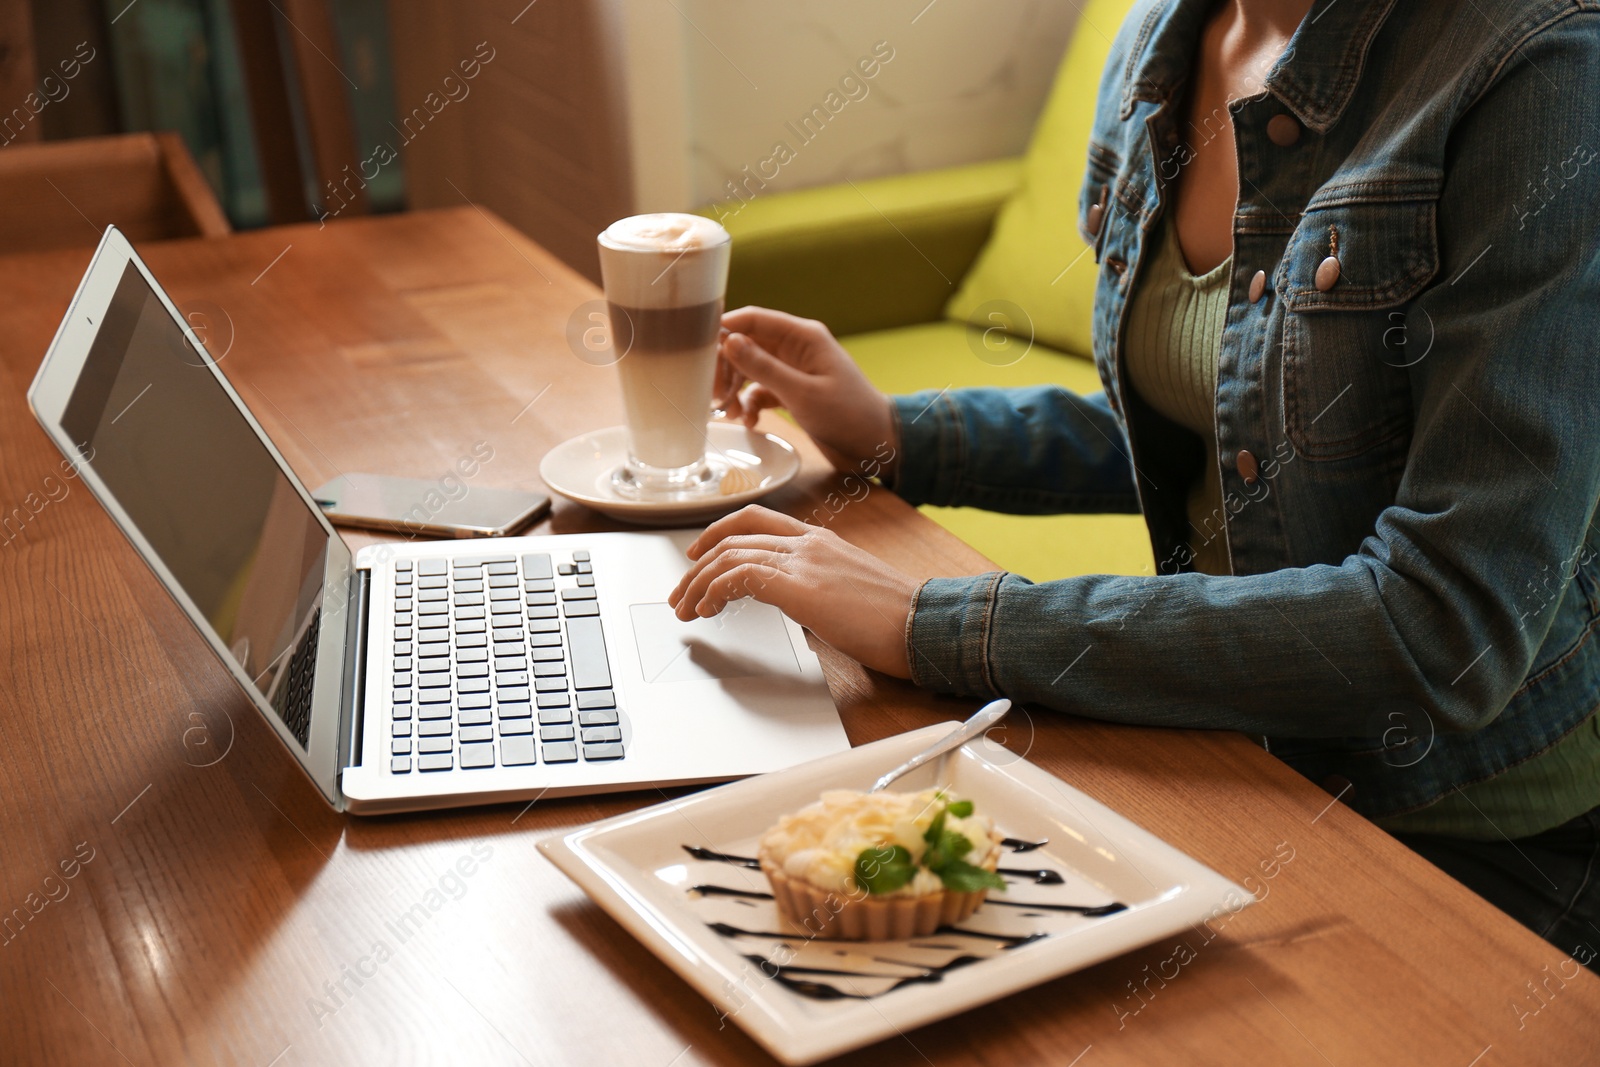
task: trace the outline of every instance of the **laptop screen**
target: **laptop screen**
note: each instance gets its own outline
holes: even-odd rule
[[[329,536],[206,362],[132,263],[127,264],[61,420],[72,441],[280,717],[304,748],[308,738],[311,689]]]

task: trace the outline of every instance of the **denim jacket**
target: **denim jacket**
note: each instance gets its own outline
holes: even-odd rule
[[[1143,511],[1154,547],[1157,575],[1087,576],[1037,584],[1010,573],[927,581],[917,594],[906,635],[914,680],[936,690],[1019,699],[1098,719],[1138,724],[1233,729],[1264,735],[1270,750],[1316,781],[1348,779],[1347,802],[1372,817],[1412,810],[1541,753],[1590,716],[1600,702],[1600,531],[1593,525],[1600,492],[1600,157],[1600,0],[1476,0],[1468,5],[1377,0],[1317,0],[1257,95],[1231,103],[1240,186],[1216,393],[1216,433],[1225,506],[1204,532],[1190,526],[1186,492],[1204,458],[1196,439],[1155,413],[1126,386],[1121,348],[1127,304],[1196,129],[1185,130],[1184,89],[1209,0],[1143,0],[1118,33],[1101,85],[1078,214],[1098,268],[1093,350],[1105,393],[1082,398],[1055,387],[967,390],[896,398],[904,456],[895,487],[908,501],[1022,513]],[[1195,573],[1188,548],[1198,536],[1225,536],[1233,576]]]

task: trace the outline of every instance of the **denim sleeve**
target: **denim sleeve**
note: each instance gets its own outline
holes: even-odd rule
[[[1574,16],[1521,43],[1500,76],[1459,123],[1437,217],[1442,269],[1408,311],[1408,320],[1435,330],[1433,348],[1410,369],[1415,416],[1410,450],[1393,499],[1354,554],[1341,561],[1234,578],[1190,573],[1149,577],[1087,576],[1037,585],[1011,574],[930,580],[915,598],[907,638],[914,680],[933,689],[989,697],[1000,694],[1103,720],[1168,726],[1236,729],[1287,737],[1370,736],[1372,709],[1397,700],[1414,702],[1443,730],[1479,729],[1499,714],[1526,679],[1558,606],[1528,594],[1537,575],[1568,566],[1585,551],[1600,490],[1600,158],[1572,149],[1593,142],[1600,115],[1594,96],[1571,87],[1600,84],[1600,56],[1593,17]],[[1004,416],[967,415],[970,402],[950,401],[917,440],[952,471],[918,466],[916,486],[930,497],[959,497],[973,463],[958,435],[971,425],[1009,427]],[[1529,180],[1574,157],[1587,161],[1534,202],[1526,194]],[[1004,409],[992,399],[972,409]]]
[[[1137,513],[1139,509],[1126,437],[1102,392],[1084,398],[1056,385],[1013,389],[981,388],[911,394],[893,399],[903,445],[894,490],[911,503],[974,507],[1017,514],[1091,513]]]

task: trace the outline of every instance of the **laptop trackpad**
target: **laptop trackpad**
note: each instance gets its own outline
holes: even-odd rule
[[[799,674],[799,666],[782,613],[775,607],[747,599],[731,603],[718,617],[681,622],[666,603],[635,604],[629,608],[645,682],[660,683],[735,678],[775,674],[793,676]]]

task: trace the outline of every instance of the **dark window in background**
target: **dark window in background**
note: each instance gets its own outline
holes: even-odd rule
[[[257,131],[232,0],[31,0],[36,68],[42,77],[86,40],[98,55],[71,84],[71,96],[41,112],[41,129],[46,140],[146,130],[179,131],[236,229],[264,225],[270,220]],[[394,111],[389,35],[384,0],[327,0],[338,41],[337,54],[327,58],[337,65],[347,92],[341,101],[318,101],[318,105],[348,108],[354,132],[348,162],[354,172],[378,143],[396,140],[390,124]],[[283,86],[290,96],[297,159],[292,164],[304,191],[303,219],[313,218],[324,208],[311,156],[290,33],[280,4],[273,7]],[[405,202],[403,170],[397,158],[366,183],[373,211],[401,210]]]

